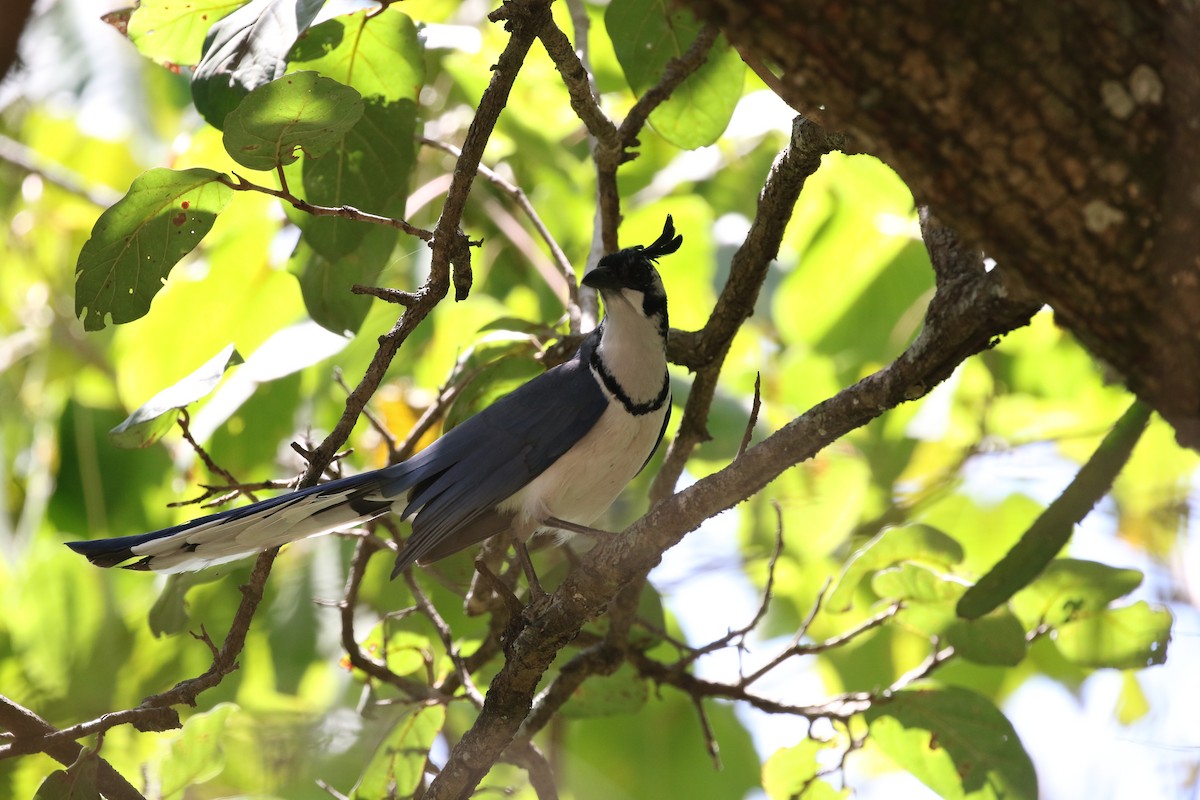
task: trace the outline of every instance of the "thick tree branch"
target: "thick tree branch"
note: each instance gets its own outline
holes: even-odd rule
[[[1000,12],[985,3],[960,7],[917,0],[847,4],[765,0],[686,0],[699,17],[719,27],[751,62],[777,65],[780,93],[792,106],[849,135],[849,148],[876,155],[896,169],[918,200],[1008,271],[1013,287],[1022,282],[1054,309],[1056,319],[1172,424],[1183,444],[1200,448],[1200,327],[1195,324],[1200,301],[1200,238],[1195,235],[1200,202],[1200,72],[1194,67],[1200,17],[1194,4],[1178,0],[1155,3],[1112,0],[1053,2],[1018,0]]]

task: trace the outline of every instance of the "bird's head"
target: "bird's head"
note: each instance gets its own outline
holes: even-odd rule
[[[667,301],[662,281],[655,267],[657,258],[676,252],[682,244],[683,236],[675,234],[672,217],[668,214],[661,236],[650,245],[636,245],[603,257],[595,268],[582,279],[583,285],[596,289],[605,299],[606,305],[611,311],[614,303],[626,302],[645,318],[660,316],[665,330]]]

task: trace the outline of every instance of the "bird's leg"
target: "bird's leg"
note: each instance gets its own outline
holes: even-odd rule
[[[531,606],[538,607],[547,600],[547,594],[542,587],[534,569],[528,550],[524,542],[514,537],[514,548],[529,585]]]
[[[614,535],[612,532],[583,525],[551,516],[548,516],[542,520],[542,525],[549,528],[554,528],[573,533],[596,537],[608,537]]]

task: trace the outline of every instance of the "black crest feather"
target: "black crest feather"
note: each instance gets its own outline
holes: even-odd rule
[[[631,249],[639,250],[646,257],[653,260],[666,255],[676,252],[682,244],[683,239],[682,235],[675,235],[672,216],[668,214],[665,221],[663,231],[657,240],[648,246],[637,246]]]

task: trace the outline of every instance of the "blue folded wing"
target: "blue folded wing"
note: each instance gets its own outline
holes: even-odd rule
[[[419,559],[484,512],[488,512],[536,478],[589,432],[604,412],[608,403],[587,365],[594,341],[589,338],[573,359],[542,374],[443,435],[438,441],[411,459],[384,470],[393,473],[395,482],[385,482],[383,492],[390,497],[412,490],[404,517],[416,512],[412,534],[398,561],[398,571]]]

